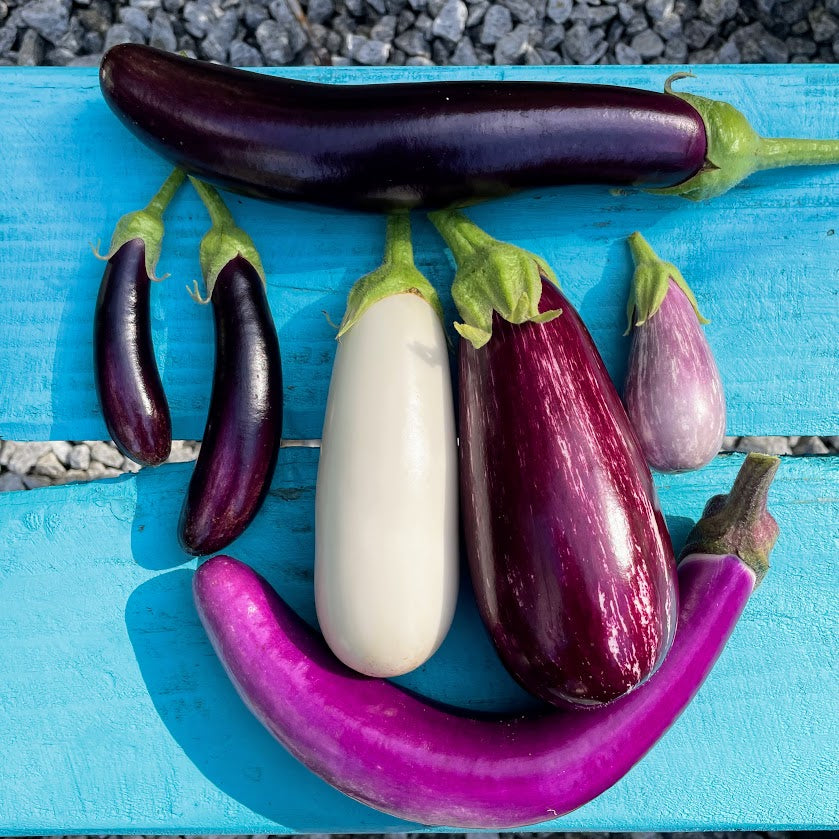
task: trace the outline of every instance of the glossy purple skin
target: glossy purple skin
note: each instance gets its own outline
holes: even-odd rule
[[[282,375],[279,343],[262,280],[252,264],[238,255],[221,270],[211,296],[215,321],[216,349],[213,386],[204,437],[179,521],[179,538],[184,549],[195,555],[203,555],[219,550],[241,535],[258,511],[269,489],[277,460],[282,433]]]
[[[480,612],[504,666],[527,690],[553,705],[580,706],[610,702],[634,688],[656,671],[672,642],[677,620],[676,566],[669,537],[641,448],[593,341],[575,310],[553,284],[544,281],[540,310],[562,308],[562,315],[547,323],[515,325],[496,317],[490,341],[478,351],[467,341],[460,341],[460,388],[461,494],[466,544],[472,580]]]
[[[144,466],[157,466],[168,458],[171,447],[171,418],[153,350],[150,310],[150,280],[145,267],[145,242],[137,237],[124,243],[108,261],[101,282],[94,315],[94,369],[97,394],[108,432],[123,455]]]
[[[283,79],[192,60],[145,46],[124,44],[113,47],[103,57],[99,80],[106,102],[131,131],[161,155],[204,180],[257,197],[301,201],[369,211],[456,206],[525,189],[572,183],[596,183],[671,186],[689,178],[704,166],[707,143],[705,124],[695,108],[675,96],[622,87],[536,82],[459,81],[377,85],[328,85]]]
[[[703,329],[688,298],[674,281],[670,279],[668,291],[660,308],[643,325],[634,327],[624,391],[624,402],[650,466],[660,472],[679,472],[697,469],[707,464],[720,451],[726,425],[726,408],[721,378]]]
[[[426,701],[387,681],[360,676],[340,663],[317,634],[290,610],[264,579],[242,562],[219,555],[203,564],[194,575],[194,593],[198,611],[215,649],[245,703],[280,743],[315,774],[353,798],[394,816],[428,825],[495,830],[526,826],[564,815],[598,796],[625,775],[659,739],[689,703],[712,668],[736,624],[754,586],[754,573],[735,556],[691,556],[679,568],[681,603],[677,636],[667,658],[652,680],[613,704],[579,713],[556,712],[516,718],[473,717]]]

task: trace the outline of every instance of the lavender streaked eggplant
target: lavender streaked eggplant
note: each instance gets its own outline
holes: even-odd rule
[[[339,663],[316,633],[289,609],[268,583],[247,565],[220,555],[199,566],[192,585],[198,613],[215,650],[245,704],[280,743],[316,775],[354,799],[399,818],[434,826],[496,830],[527,826],[564,815],[594,799],[623,777],[653,746],[687,706],[715,664],[766,567],[777,529],[766,508],[766,496],[778,459],[749,454],[728,497],[715,503],[710,544],[695,531],[694,552],[684,557],[678,572],[680,596],[679,627],[671,650],[657,673],[645,684],[612,704],[582,713],[549,712],[511,718],[472,717],[465,711],[449,710],[383,680],[362,677]]]
[[[151,283],[160,254],[164,230],[162,214],[185,179],[185,173],[176,168],[144,209],[124,215],[117,223],[107,255],[99,257],[107,261],[98,294],[94,317],[94,370],[97,395],[108,432],[122,454],[140,465],[155,466],[165,461],[170,453],[172,436],[170,411],[154,355],[151,325],[150,300]]]
[[[214,188],[191,179],[211,214],[213,226],[201,242],[201,260],[207,292],[201,299],[197,287],[192,294],[203,302],[212,301],[215,325],[216,347],[212,391],[204,435],[179,522],[179,539],[185,550],[199,556],[219,550],[241,535],[256,515],[267,495],[276,465],[281,439],[283,406],[280,346],[266,295],[265,280],[260,258],[250,237],[236,225]]]
[[[504,666],[527,690],[546,701],[559,705],[588,706],[610,702],[641,684],[657,670],[671,644],[677,619],[676,569],[671,544],[640,445],[592,339],[575,310],[558,289],[553,272],[539,257],[491,238],[457,211],[430,214],[453,252],[458,268],[451,295],[464,322],[455,325],[462,338],[459,347],[461,498],[467,554],[479,610]]]
[[[757,136],[742,115],[728,104],[672,91],[669,80],[663,93],[616,86],[543,82],[457,81],[395,84],[339,85],[309,83],[238,70],[163,52],[147,46],[125,44],[112,47],[102,59],[99,82],[107,104],[134,134],[158,153],[214,184],[257,197],[308,202],[359,210],[388,211],[410,208],[432,209],[459,206],[525,189],[573,183],[624,184],[662,189],[696,200],[719,195],[757,169],[788,165],[839,162],[839,141],[766,140]]]
[[[649,465],[659,472],[680,472],[698,469],[707,464],[720,451],[726,424],[726,406],[720,374],[702,327],[707,321],[699,312],[697,301],[677,267],[660,259],[637,231],[628,239],[636,266],[628,307],[629,331],[632,336],[623,399]]]

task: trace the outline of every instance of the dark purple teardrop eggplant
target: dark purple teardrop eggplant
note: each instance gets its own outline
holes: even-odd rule
[[[471,574],[480,612],[505,666],[526,689],[552,704],[579,706],[610,702],[645,681],[660,665],[674,637],[678,604],[674,556],[643,453],[591,337],[574,309],[552,283],[544,281],[540,310],[561,309],[563,314],[546,323],[511,324],[496,315],[488,344],[476,350],[468,340],[460,340],[461,462],[463,516]]]
[[[240,535],[256,515],[268,492],[278,456],[282,427],[282,375],[279,343],[269,308],[263,279],[250,261],[238,254],[221,268],[211,293],[216,333],[216,350],[213,385],[206,426],[199,454],[180,518],[179,535],[182,546],[193,555],[209,554],[227,545]]]
[[[146,268],[146,247],[141,237],[124,242],[108,260],[100,287],[94,317],[95,378],[98,397],[108,432],[122,454],[142,465],[155,466],[166,460],[171,449],[171,421],[168,405],[154,356],[150,318],[150,280]]]

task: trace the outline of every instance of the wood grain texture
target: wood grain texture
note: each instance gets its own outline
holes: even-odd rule
[[[109,481],[0,495],[0,599],[0,659],[4,671],[0,691],[0,830],[1,834],[387,832],[415,829],[345,798],[298,765],[255,721],[231,688],[205,637],[193,608],[190,585],[195,563],[178,549],[174,528],[191,467],[184,463]],[[835,458],[784,458],[769,501],[782,530],[766,580],[754,595],[726,650],[696,699],[659,744],[624,780],[586,807],[545,827],[558,830],[646,830],[825,829],[839,826],[836,791],[839,780],[839,578],[836,573],[839,526],[839,461]],[[229,551],[265,574],[300,614],[313,621],[313,507],[317,449],[283,449],[272,493],[254,525]],[[466,582],[452,632],[440,651],[420,670],[401,681],[442,700],[481,710],[523,708],[530,703],[499,666],[481,626]],[[723,456],[698,473],[657,478],[661,501],[677,546],[711,495],[728,489],[743,458]]]
[[[539,252],[553,264],[572,303],[579,307],[615,380],[622,380],[626,351],[624,308],[632,268],[624,237],[639,228],[659,253],[680,266],[712,323],[706,328],[728,391],[729,434],[839,434],[839,342],[835,339],[839,296],[836,198],[839,167],[761,173],[720,199],[700,204],[624,190],[569,188],[532,193],[472,208],[468,214],[493,234]],[[107,436],[96,402],[91,367],[92,312],[103,266],[90,255],[89,241],[108,240],[117,217],[144,204],[167,173],[167,166],[130,135],[103,103],[94,70],[58,68],[0,68],[0,98],[7,114],[0,127],[6,174],[0,183],[0,435],[12,439],[95,439]],[[323,313],[339,321],[350,284],[379,263],[384,225],[380,217],[230,198],[235,217],[253,235],[267,269],[270,301],[280,335],[285,373],[286,437],[319,437],[334,348],[334,332]],[[213,355],[211,313],[188,299],[183,285],[198,277],[197,244],[208,223],[196,196],[185,190],[172,205],[160,268],[172,276],[152,290],[155,347],[172,410],[176,438],[201,437],[210,390]],[[839,105],[839,70],[834,66],[702,67],[698,79],[680,83],[695,93],[727,99],[744,110],[761,133],[835,137]],[[514,68],[283,69],[286,75],[341,83],[443,78],[546,79],[618,83],[660,90],[670,68]],[[424,216],[414,213],[418,264],[443,293],[449,322],[453,317],[448,289],[452,276],[451,259]]]

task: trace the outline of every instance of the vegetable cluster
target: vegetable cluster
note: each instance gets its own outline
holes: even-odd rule
[[[839,160],[839,142],[760,139],[732,106],[687,94],[657,93],[606,86],[469,82],[343,87],[302,83],[224,68],[140,46],[120,44],[105,55],[99,80],[107,103],[136,135],[192,176],[213,221],[199,248],[207,295],[191,292],[199,302],[212,302],[216,328],[214,380],[206,429],[179,523],[180,544],[192,555],[214,554],[238,537],[259,512],[277,463],[282,427],[282,364],[259,254],[207,180],[254,196],[388,212],[384,262],[352,286],[340,328],[324,422],[315,505],[315,603],[322,635],[302,623],[261,576],[232,556],[218,555],[200,565],[194,576],[194,600],[209,639],[245,703],[276,738],[307,767],[347,795],[395,816],[437,826],[502,829],[530,825],[574,810],[613,785],[653,746],[691,700],[713,666],[763,574],[779,531],[766,503],[778,459],[748,455],[728,495],[712,497],[677,562],[650,472],[700,469],[718,453],[727,420],[721,377],[704,334],[697,300],[678,268],[658,257],[639,232],[628,238],[636,267],[628,306],[629,364],[621,399],[583,322],[543,258],[491,237],[453,207],[531,187],[578,182],[642,185],[697,200],[720,194],[760,167]],[[112,242],[96,312],[96,375],[105,421],[121,450],[145,465],[162,463],[170,445],[171,424],[151,345],[148,286],[161,248],[163,210],[185,177],[177,168],[146,209],[122,219]],[[520,685],[547,704],[537,715],[489,718],[441,707],[384,680],[418,668],[436,652],[450,628],[458,592],[459,524],[477,606],[500,660]],[[455,400],[440,299],[412,259],[410,208],[426,208],[457,263],[450,294],[459,313]]]

